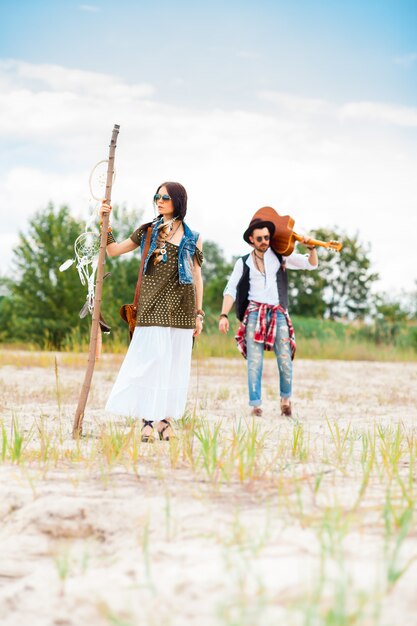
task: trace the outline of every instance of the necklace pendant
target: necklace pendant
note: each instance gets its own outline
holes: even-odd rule
[[[159,247],[155,249],[153,253],[155,257],[154,260],[154,265],[156,265],[162,261],[162,262],[166,262],[167,258],[167,253],[165,241],[161,243],[159,243]]]

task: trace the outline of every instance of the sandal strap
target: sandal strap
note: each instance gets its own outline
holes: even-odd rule
[[[166,425],[159,431],[161,434],[169,427],[171,427],[171,423],[166,419],[163,419],[159,421],[162,422]]]
[[[153,430],[153,421],[146,420],[142,419],[143,423],[141,430],[148,426],[152,428]]]

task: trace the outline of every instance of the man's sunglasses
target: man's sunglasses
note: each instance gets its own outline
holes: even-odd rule
[[[256,242],[261,243],[264,239],[267,243],[270,239],[270,235],[267,235],[263,236],[256,236],[255,238]]]
[[[166,194],[162,195],[158,193],[156,195],[155,193],[153,200],[155,203],[159,201],[159,200],[166,201],[170,201],[172,198],[168,195]]]

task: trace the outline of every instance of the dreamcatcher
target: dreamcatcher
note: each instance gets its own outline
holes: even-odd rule
[[[59,268],[61,272],[65,271],[75,263],[82,286],[87,286],[87,292],[86,301],[81,309],[79,313],[80,318],[84,318],[88,313],[93,314],[95,298],[95,284],[100,248],[100,235],[96,230],[92,230],[96,224],[101,199],[105,197],[106,185],[106,177],[108,165],[108,160],[102,160],[95,165],[91,172],[89,179],[90,194],[89,209],[90,214],[87,220],[85,230],[82,234],[78,236],[74,244],[74,248],[75,258],[66,260]],[[100,314],[100,324],[101,330],[107,334],[110,332],[110,328],[104,321]],[[103,277],[104,280],[111,274],[108,272]],[[113,175],[113,183],[115,178],[115,172]]]
[[[87,294],[86,301],[80,312],[80,318],[86,317],[87,313],[92,314],[94,307],[95,285],[95,280],[98,263],[98,258],[100,247],[100,239],[99,235],[91,231],[86,231],[77,238],[74,244],[75,259],[69,259],[62,264],[59,268],[60,271],[64,271],[76,263],[76,268],[78,272],[81,283],[83,286],[87,285]]]

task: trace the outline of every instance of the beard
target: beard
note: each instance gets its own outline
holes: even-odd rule
[[[264,242],[260,243],[254,242],[254,244],[253,244],[256,251],[260,253],[265,253],[268,249],[270,247],[270,243],[268,242]]]

